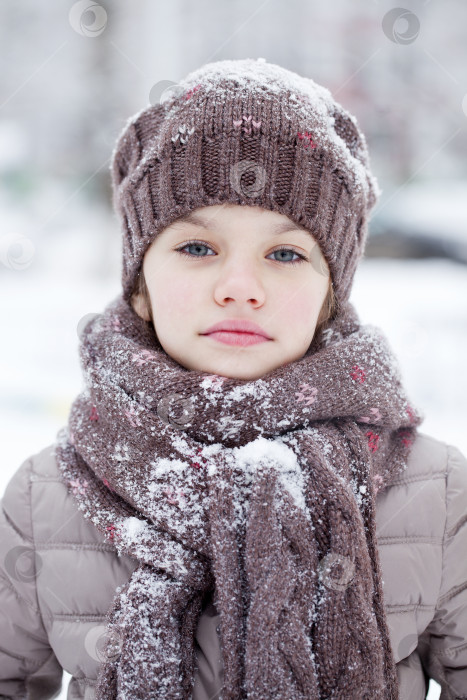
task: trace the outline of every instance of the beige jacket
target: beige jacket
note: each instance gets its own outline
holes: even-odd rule
[[[0,698],[37,700],[56,697],[61,687],[63,668],[73,676],[68,688],[68,699],[92,700],[101,656],[105,614],[118,586],[125,583],[138,563],[132,557],[119,557],[115,549],[77,509],[72,495],[60,480],[51,444],[24,462],[8,483],[0,508]],[[385,604],[400,685],[400,700],[421,700],[426,697],[430,677],[442,685],[442,700],[467,699],[467,461],[457,448],[421,434],[414,443],[407,472],[377,497],[377,537],[382,569]],[[197,672],[193,700],[215,700],[223,683],[217,612],[208,598],[196,631]]]

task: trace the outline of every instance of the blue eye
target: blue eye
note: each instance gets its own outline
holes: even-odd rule
[[[212,251],[212,248],[208,245],[200,241],[192,240],[179,247],[174,250],[184,256],[191,259],[206,257],[208,256],[189,253],[185,252],[185,248],[204,248]],[[276,262],[283,262],[287,265],[296,265],[309,260],[304,255],[291,248],[285,246],[281,246],[272,252],[271,255],[281,252],[291,253],[297,256],[298,260],[283,260],[276,259]]]
[[[176,251],[180,253],[186,257],[192,258],[197,257],[206,257],[194,254],[184,252],[186,247],[187,248],[191,247],[196,248],[204,248],[212,250],[210,247],[203,243],[198,241],[189,241],[182,247],[176,249]]]
[[[281,251],[294,254],[294,255],[298,256],[298,260],[283,260],[281,261],[287,263],[285,264],[294,265],[299,264],[304,261],[309,261],[303,254],[299,253],[293,249],[289,248],[285,246],[281,246],[271,253],[273,254],[277,253]]]

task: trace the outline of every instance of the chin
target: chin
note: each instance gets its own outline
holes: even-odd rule
[[[265,368],[257,369],[239,368],[229,372],[228,370],[222,371],[217,371],[216,374],[227,377],[247,381],[254,381],[261,378],[271,370],[270,368],[264,369]]]

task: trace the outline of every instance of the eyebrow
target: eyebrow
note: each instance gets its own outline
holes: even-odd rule
[[[275,224],[270,227],[270,232],[274,235],[292,231],[300,231],[306,233],[314,240],[312,233],[305,227],[291,221],[289,222],[283,222]],[[194,212],[190,212],[175,220],[172,224],[183,223],[191,223],[206,228],[210,228],[210,221],[204,219],[201,215]],[[216,217],[212,217],[213,220]]]

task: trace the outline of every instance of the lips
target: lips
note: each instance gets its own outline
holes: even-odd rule
[[[212,333],[221,331],[244,334],[249,334],[258,335],[270,340],[272,339],[260,326],[250,321],[239,319],[234,319],[226,321],[218,322],[210,327],[200,335],[207,335]]]

